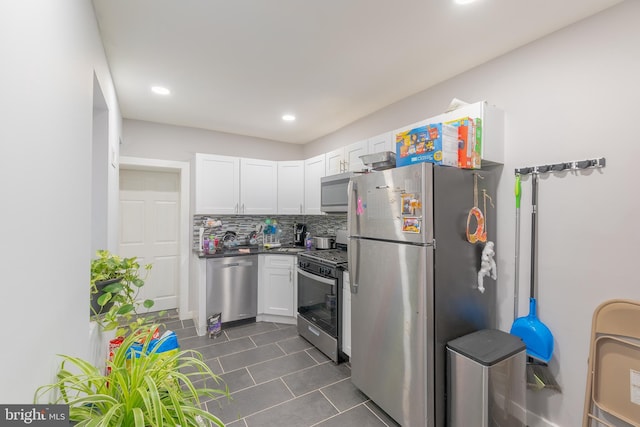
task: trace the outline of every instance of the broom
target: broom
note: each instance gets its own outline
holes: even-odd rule
[[[559,385],[552,374],[547,364],[536,360],[530,356],[527,359],[526,372],[528,388],[538,391],[547,388],[561,392]],[[520,211],[521,189],[520,174],[516,174],[515,190],[516,204],[516,241],[515,246],[514,299],[514,323],[518,316],[519,272],[519,258],[520,236]],[[532,214],[532,221],[536,221],[536,216]],[[535,233],[532,233],[532,239],[535,239]],[[536,267],[532,264],[532,269]],[[535,223],[531,226],[535,227]]]

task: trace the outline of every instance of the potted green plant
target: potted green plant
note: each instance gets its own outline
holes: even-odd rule
[[[153,341],[153,330],[159,325],[154,325],[150,328],[137,329],[126,337],[121,345],[115,352],[113,360],[107,362],[107,370],[102,372],[90,363],[80,358],[62,355],[63,360],[55,383],[39,387],[35,392],[34,403],[40,403],[45,399],[51,404],[69,404],[69,419],[78,425],[115,426],[197,426],[224,425],[217,417],[203,409],[201,397],[216,398],[220,396],[229,396],[229,391],[222,381],[204,362],[200,353],[192,350],[182,351],[178,349],[162,353],[162,339]],[[207,384],[224,385],[222,388],[209,388]]]
[[[123,335],[128,329],[133,330],[150,319],[137,317],[139,309],[141,305],[147,309],[153,307],[154,302],[149,299],[139,302],[138,297],[139,293],[152,266],[151,264],[141,265],[137,257],[126,258],[113,254],[106,250],[97,250],[96,258],[91,261],[90,293],[91,297],[91,317],[103,326],[105,331],[113,330],[119,328],[115,335]]]

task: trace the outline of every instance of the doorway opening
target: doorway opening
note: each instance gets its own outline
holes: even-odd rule
[[[118,253],[127,257],[137,256],[142,264],[152,263],[153,267],[141,291],[141,298],[155,300],[153,311],[177,309],[181,320],[191,318],[188,309],[188,275],[190,234],[189,229],[189,164],[184,162],[122,157],[120,161],[119,222],[119,238]]]

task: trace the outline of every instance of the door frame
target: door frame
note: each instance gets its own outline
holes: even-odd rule
[[[179,239],[180,257],[179,268],[180,266],[178,293],[178,308],[179,318],[182,320],[191,319],[191,314],[188,309],[189,273],[190,238],[191,240],[189,211],[190,201],[190,166],[189,162],[172,161],[166,160],[131,157],[121,157],[119,165],[121,169],[160,172],[177,172],[179,175],[180,197],[180,221],[179,228],[181,231]],[[117,225],[119,230],[120,224]]]

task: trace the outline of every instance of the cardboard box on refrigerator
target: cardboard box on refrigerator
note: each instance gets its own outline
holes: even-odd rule
[[[440,123],[433,123],[396,133],[396,166],[398,167],[423,162],[458,167],[458,131],[457,127],[451,125]]]
[[[468,169],[480,169],[481,165],[481,131],[482,127],[480,119],[474,119],[470,117],[463,117],[446,123],[458,128],[458,167]]]

